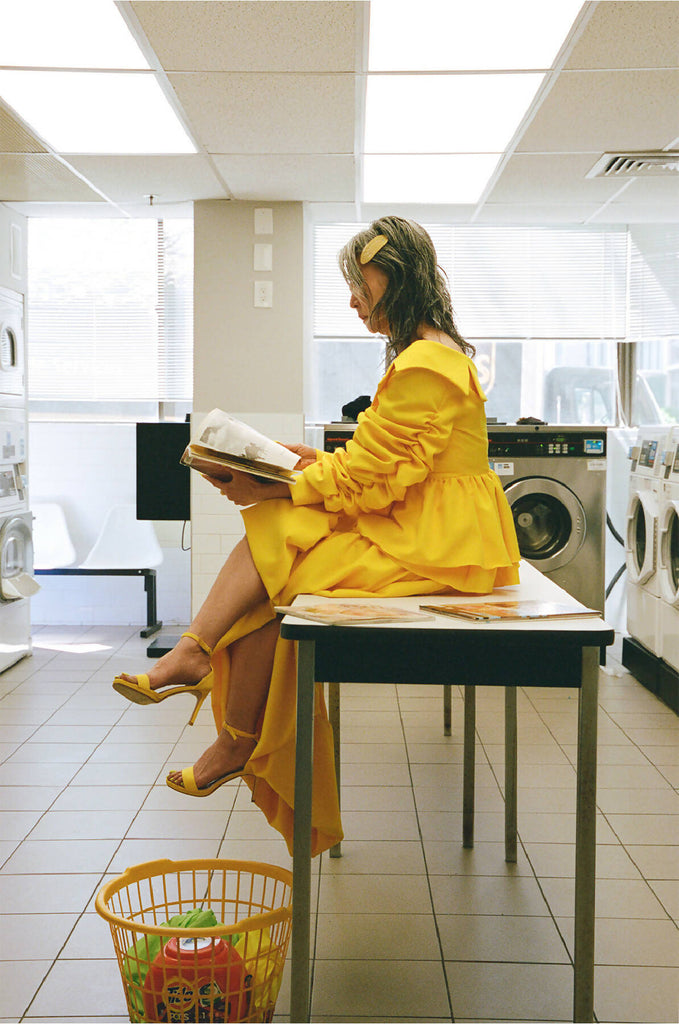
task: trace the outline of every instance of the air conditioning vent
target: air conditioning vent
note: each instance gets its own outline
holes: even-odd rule
[[[652,176],[674,176],[679,175],[679,151],[667,151],[619,153],[605,153],[601,157],[587,174],[587,178],[603,177],[612,178],[622,178]]]

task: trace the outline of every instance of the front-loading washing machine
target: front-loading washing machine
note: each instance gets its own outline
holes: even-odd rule
[[[660,638],[659,655],[673,669],[679,672],[679,426],[671,429],[666,439],[663,464],[660,471],[659,502],[658,565],[657,571],[660,593]]]
[[[660,501],[659,497],[660,473],[668,427],[641,427],[631,453],[630,493],[627,514],[626,545],[627,585],[627,632],[652,655],[660,656],[660,586],[657,566]]]
[[[26,481],[25,425],[21,408],[0,408],[0,671],[4,670],[31,652],[30,597],[39,589],[33,574],[32,515],[28,508]]]
[[[607,435],[604,428],[577,426],[552,426],[544,424],[499,425],[489,424],[489,462],[501,481],[513,514],[521,556],[548,576],[580,602],[603,613],[605,597],[605,543]]]

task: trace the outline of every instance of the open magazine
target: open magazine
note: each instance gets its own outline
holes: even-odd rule
[[[498,602],[425,604],[419,607],[438,614],[478,621],[529,620],[556,618],[577,618],[599,616],[600,612],[580,605],[537,600],[517,600]]]
[[[312,604],[295,606],[275,606],[275,611],[279,614],[289,614],[299,618],[330,625],[344,625],[370,623],[396,623],[432,619],[432,615],[403,608],[355,603],[343,603],[334,599]]]
[[[213,409],[199,424],[194,438],[183,452],[180,462],[199,472],[228,482],[232,477],[230,470],[238,470],[266,480],[290,482],[297,478],[293,468],[299,460],[298,455],[221,410]]]

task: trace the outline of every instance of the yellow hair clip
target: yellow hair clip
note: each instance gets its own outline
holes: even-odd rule
[[[384,235],[380,234],[371,239],[364,247],[359,258],[361,264],[364,265],[371,261],[374,257],[388,242],[388,238]]]

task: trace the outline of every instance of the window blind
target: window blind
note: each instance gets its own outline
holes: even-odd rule
[[[27,333],[29,400],[126,403],[192,400],[192,221],[31,219],[29,223]]]
[[[470,339],[620,339],[625,337],[626,315],[627,234],[625,230],[467,226],[434,224],[425,226],[432,238],[442,267],[448,277],[458,327],[462,335]],[[349,305],[348,290],[337,265],[337,252],[362,226],[354,224],[317,225],[315,231],[314,286],[314,331],[316,338],[359,338],[368,335]]]
[[[679,225],[674,224],[665,226],[656,225],[648,226],[640,225],[630,228],[630,313],[629,332],[631,340],[640,341],[661,338],[679,337]]]

